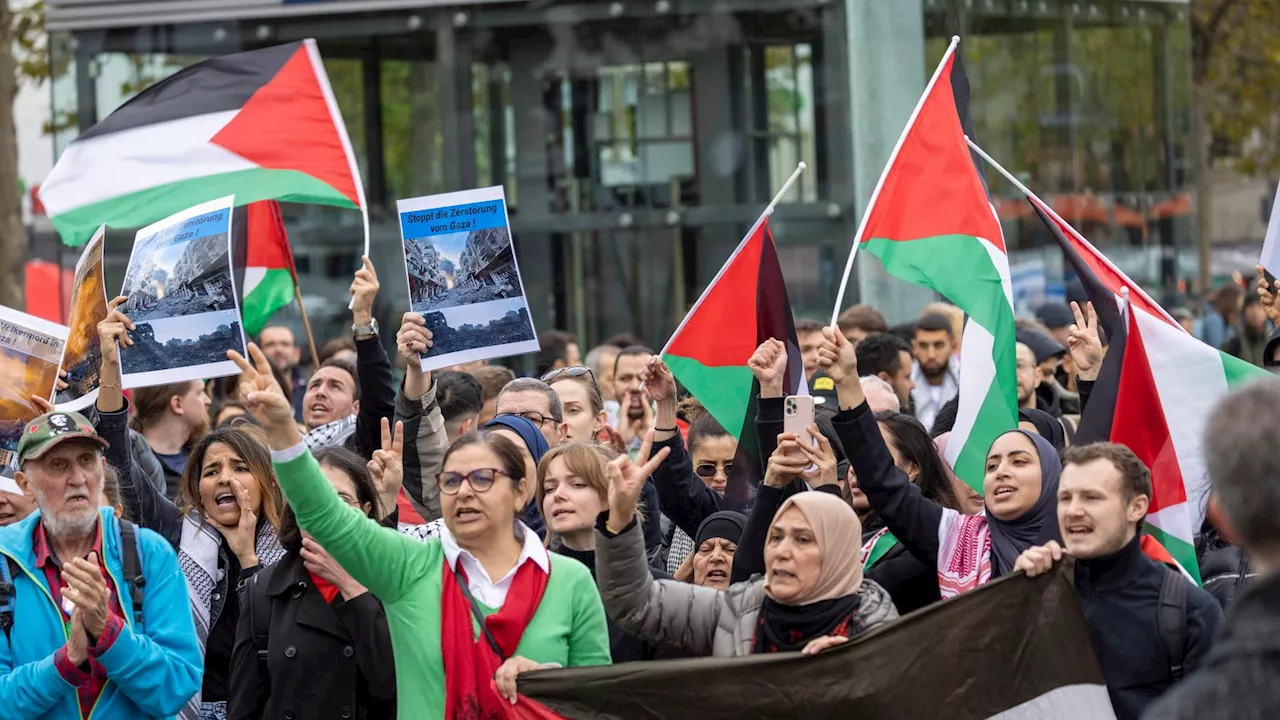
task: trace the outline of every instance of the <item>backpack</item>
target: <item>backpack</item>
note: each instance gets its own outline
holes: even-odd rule
[[[1166,567],[1159,598],[1158,621],[1159,630],[1164,642],[1173,683],[1179,682],[1185,674],[1186,644],[1186,627],[1188,618],[1187,597],[1187,582],[1179,572]]]
[[[142,571],[139,555],[136,525],[124,520],[119,520],[118,537],[122,553],[123,579],[129,590],[133,607],[135,632],[142,632],[143,624],[143,600],[146,581]],[[14,579],[22,572],[16,560],[5,554],[4,562],[0,562],[0,627],[8,642],[14,621],[14,602],[15,590]]]

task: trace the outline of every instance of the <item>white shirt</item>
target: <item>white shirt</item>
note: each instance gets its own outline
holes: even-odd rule
[[[921,369],[918,361],[913,364],[912,378],[915,384],[912,394],[915,416],[927,430],[931,429],[939,410],[959,393],[959,357],[952,353],[949,359],[947,371],[944,375],[942,384],[938,386],[931,385]]]
[[[446,525],[440,527],[440,539],[446,560],[455,573],[460,562],[466,574],[469,590],[476,600],[487,607],[496,610],[503,605],[517,570],[526,562],[532,561],[546,573],[550,572],[549,554],[538,535],[522,523],[517,523],[518,530],[523,536],[523,544],[520,555],[509,571],[495,583],[480,562],[469,552],[459,546]]]

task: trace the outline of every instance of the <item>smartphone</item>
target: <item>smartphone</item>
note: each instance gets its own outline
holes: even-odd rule
[[[811,436],[809,428],[814,424],[814,411],[815,405],[813,396],[787,396],[784,401],[784,432],[796,435],[800,442],[808,442],[813,448],[818,446],[817,439]],[[817,469],[816,464],[811,464],[806,468],[806,472],[811,472]]]

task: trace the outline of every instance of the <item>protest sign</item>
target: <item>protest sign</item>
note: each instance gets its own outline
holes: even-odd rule
[[[31,401],[32,395],[48,399],[53,395],[59,364],[68,335],[68,328],[6,307],[0,307],[0,491],[20,493],[12,479],[17,468],[17,445],[26,423],[42,413]]]
[[[55,401],[57,409],[78,411],[96,402],[102,353],[96,326],[107,317],[107,303],[103,259],[106,225],[98,229],[77,263],[69,323],[69,334],[60,366],[67,374],[68,387],[56,394]]]
[[[498,186],[397,201],[412,311],[422,314],[433,335],[433,349],[419,357],[424,372],[455,364],[534,352],[539,349],[513,247],[502,186]]]
[[[193,207],[138,231],[121,294],[130,298],[121,308],[136,325],[129,335],[134,344],[120,349],[122,378],[125,389],[239,374],[236,365],[225,357],[230,349],[246,353],[230,260],[230,231],[234,197],[229,196]]]

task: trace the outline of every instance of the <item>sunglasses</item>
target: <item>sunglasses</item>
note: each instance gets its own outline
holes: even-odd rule
[[[549,382],[553,379],[559,377],[580,377],[585,376],[590,377],[592,382],[596,382],[593,372],[590,368],[583,366],[571,366],[569,367],[554,369],[544,374],[540,379],[544,382]]]
[[[715,477],[718,469],[721,469],[726,477],[730,474],[733,462],[731,461],[720,463],[704,463],[697,466],[694,471],[699,477],[709,479]]]
[[[436,477],[439,489],[445,495],[457,495],[464,480],[468,482],[475,492],[480,493],[488,491],[492,486],[496,478],[500,475],[506,475],[502,471],[490,468],[480,468],[467,473],[449,472],[439,472]]]

